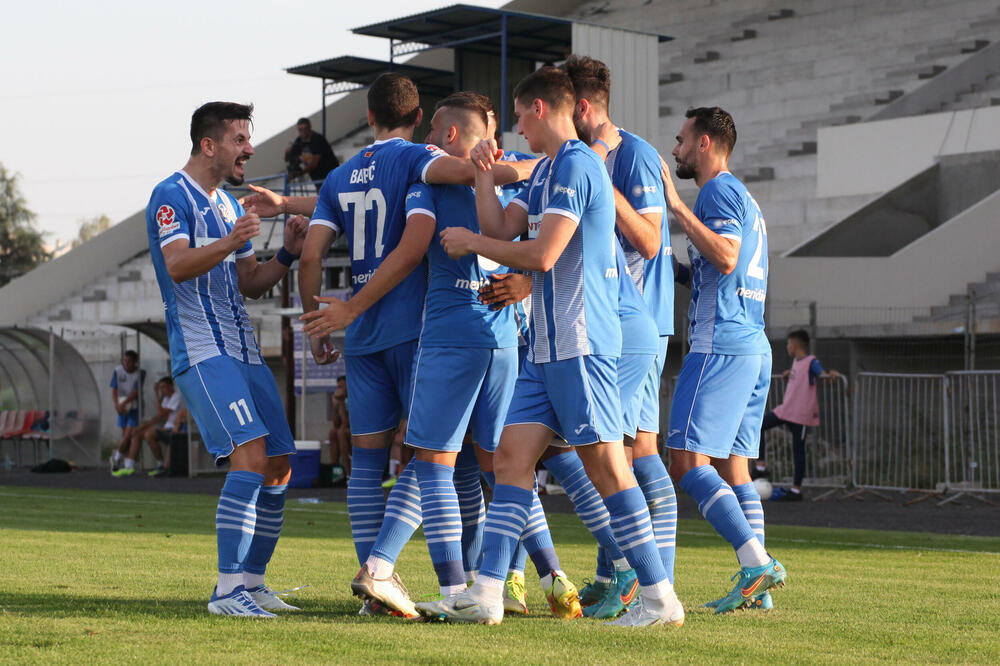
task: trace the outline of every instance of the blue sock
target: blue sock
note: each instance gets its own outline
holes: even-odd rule
[[[485,506],[480,478],[481,470],[471,446],[466,446],[458,456],[454,473],[454,484],[457,492],[462,522],[462,539],[463,566],[468,578],[477,570],[482,549],[483,529],[485,518]]]
[[[385,505],[385,516],[374,544],[369,554],[391,563],[395,563],[401,551],[422,522],[421,499],[419,486],[417,481],[415,467],[412,462],[397,476],[397,481],[391,490]]]
[[[595,573],[595,578],[611,580],[614,574],[614,563],[608,555],[607,551],[603,546],[599,546],[597,557],[597,565]]]
[[[738,500],[743,513],[757,538],[763,547],[765,543],[764,513],[762,508],[761,499],[753,483],[747,483],[733,486],[732,489]]]
[[[689,470],[680,481],[679,486],[697,502],[701,513],[724,539],[737,549],[755,538],[754,533],[742,511],[739,501],[731,488],[711,465],[702,465]]]
[[[379,533],[385,511],[385,497],[381,486],[382,476],[389,453],[389,449],[367,449],[352,446],[352,474],[348,482],[347,493],[347,504],[353,539],[359,563],[364,564]]]
[[[529,517],[523,531],[522,540],[523,547],[531,558],[540,579],[560,569],[560,564],[554,548],[544,511],[536,491],[531,490],[532,500]]]
[[[657,453],[638,458],[633,461],[634,474],[648,506],[656,542],[669,581],[673,584],[677,518],[677,507],[674,487],[661,457]]]
[[[602,498],[587,475],[581,459],[575,451],[570,450],[543,461],[543,464],[560,483],[573,503],[578,516],[597,541],[599,545],[607,550],[607,556],[613,561],[625,557],[615,541],[610,525],[610,516]]]
[[[462,522],[457,493],[454,484],[454,468],[447,465],[416,459],[411,463],[415,468],[420,490],[425,537],[433,565],[443,594],[449,594],[443,589],[466,585],[462,558]]]
[[[618,544],[631,566],[635,569],[640,585],[649,586],[658,584],[667,578],[656,544],[645,500],[641,490],[636,486],[608,496],[605,500],[611,518],[610,522]]]
[[[272,556],[283,525],[283,512],[287,491],[288,484],[261,486],[256,505],[256,521],[254,534],[244,566],[245,573],[263,575]]]
[[[515,549],[527,522],[532,506],[533,492],[519,487],[500,484],[495,486],[493,498],[488,510],[484,530],[483,557],[479,575],[501,581],[506,580],[507,571]]]
[[[257,521],[255,509],[261,487],[264,479],[263,475],[247,471],[234,471],[228,473],[217,504],[216,522],[219,572],[225,574],[243,573],[245,563],[254,535],[254,527]]]

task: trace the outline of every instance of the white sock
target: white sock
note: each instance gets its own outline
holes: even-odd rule
[[[511,569],[508,570],[508,575],[515,574],[519,574],[522,576],[524,575],[524,571],[511,568]]]
[[[112,461],[117,464],[118,463],[122,460],[123,456],[123,455],[120,451],[116,450],[115,450],[112,455]]]
[[[238,573],[232,574],[226,573],[219,573],[216,589],[216,596],[221,597],[230,593],[239,586],[244,585],[244,573]]]
[[[612,579],[604,576],[596,575],[595,574],[594,581],[596,583],[611,583]]]
[[[125,458],[124,463],[124,467],[127,469],[134,469],[134,466],[135,462],[133,459],[129,458]]]
[[[373,578],[381,580],[391,577],[394,570],[394,564],[383,559],[373,556],[369,556],[366,562],[369,572]]]
[[[666,601],[670,600],[673,595],[673,589],[671,584],[666,578],[662,581],[652,585],[641,585],[640,587],[643,603],[646,607],[655,612],[661,610],[665,610]]]
[[[756,469],[759,471],[766,471],[766,465],[760,464],[759,463],[756,465]]]
[[[473,583],[478,575],[478,570],[471,571],[466,571],[465,574],[466,580],[469,584]]]
[[[536,473],[537,475],[537,482],[539,486],[544,486],[548,479],[548,470],[540,470]]]
[[[400,463],[400,460],[390,459],[389,462],[388,469],[390,477],[397,477]]]
[[[741,567],[756,567],[763,566],[769,563],[771,559],[757,538],[752,538],[736,550],[736,554]]]
[[[265,581],[265,574],[255,574],[244,572],[243,577],[243,583],[246,588],[249,589],[264,585]]]
[[[791,493],[799,494],[801,493],[801,489],[797,489],[793,487],[789,489]]]
[[[551,587],[553,583],[554,577],[558,576],[560,577],[564,577],[567,575],[561,570],[556,570],[539,578],[543,589],[546,590]]]
[[[625,557],[617,560],[614,560],[614,564],[617,571],[627,571],[632,568]]]
[[[479,599],[495,604],[502,603],[503,592],[505,581],[486,576],[480,575],[469,591],[470,594]]]
[[[452,585],[450,586],[439,586],[440,594],[446,598],[452,596],[468,589],[465,585]]]

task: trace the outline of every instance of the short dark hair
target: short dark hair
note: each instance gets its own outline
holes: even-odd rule
[[[605,63],[599,60],[585,56],[570,55],[562,66],[572,81],[575,92],[576,99],[586,98],[591,102],[607,107],[610,99],[611,77],[610,70]]]
[[[346,382],[346,375],[341,375],[336,378],[337,383],[338,381],[345,380]]]
[[[572,81],[566,72],[560,68],[548,65],[542,67],[523,78],[514,89],[513,98],[523,103],[529,103],[535,99],[540,99],[555,109],[566,109],[571,110],[575,105],[575,94]]]
[[[688,109],[685,115],[688,119],[694,118],[694,128],[699,135],[704,134],[709,136],[713,141],[718,143],[726,149],[727,155],[731,154],[737,139],[737,133],[732,116],[722,108],[717,107],[702,107]]]
[[[435,112],[442,108],[460,109],[471,113],[475,115],[483,122],[484,126],[488,125],[489,102],[489,98],[481,94],[469,91],[459,91],[449,95],[435,104],[434,108]]]
[[[800,342],[804,348],[808,348],[810,341],[810,337],[807,331],[803,329],[798,329],[790,332],[787,336],[788,339]]]
[[[225,122],[235,120],[246,120],[252,124],[253,103],[246,105],[228,102],[209,102],[196,109],[192,116],[190,134],[192,142],[192,156],[200,153],[200,141],[206,137],[219,141],[225,133]]]
[[[301,117],[303,118],[299,118],[296,122],[296,125],[303,124],[311,128],[311,122],[308,118],[304,117]]]
[[[131,359],[137,361],[139,357],[136,351],[131,349],[124,352],[123,356]]]
[[[415,125],[420,108],[419,94],[416,85],[408,77],[392,72],[381,74],[369,87],[367,98],[368,108],[372,113],[377,126],[387,129],[392,129]]]
[[[164,384],[171,385],[171,387],[174,383],[173,380],[171,376],[167,375],[162,377],[158,380],[159,382]]]

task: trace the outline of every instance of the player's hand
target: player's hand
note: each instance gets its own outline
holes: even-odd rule
[[[791,372],[790,370],[786,370],[784,371],[783,371],[781,376],[786,379],[790,376]]]
[[[302,250],[309,225],[309,218],[302,215],[296,215],[289,218],[286,222],[284,228],[284,249],[294,256],[299,256]]]
[[[491,171],[494,165],[503,155],[503,150],[498,147],[496,141],[492,138],[481,140],[470,152],[470,158],[475,166],[482,171]]]
[[[618,147],[622,140],[618,129],[610,120],[600,123],[594,130],[591,138],[593,143],[599,140],[605,142],[609,147],[609,152]]]
[[[672,176],[670,169],[668,165],[660,156],[661,168],[661,176],[664,187],[664,194],[668,208],[672,209],[676,207],[676,203],[680,201]]]
[[[521,301],[528,297],[531,293],[532,280],[530,276],[517,273],[506,273],[502,274],[490,274],[490,284],[482,286],[479,290],[479,299],[483,304],[488,305],[494,310],[498,310]]]
[[[310,336],[309,340],[311,352],[315,361],[319,365],[323,365],[331,363],[341,356],[339,352],[328,335],[321,336]]]
[[[831,369],[825,373],[825,378],[828,383],[831,383],[839,379],[841,375],[838,371]]]
[[[477,235],[468,228],[460,227],[448,227],[440,232],[441,244],[451,259],[456,259],[474,253],[472,246]]]
[[[234,251],[238,250],[249,240],[259,235],[260,229],[260,219],[256,212],[255,207],[251,206],[243,216],[237,219],[232,230],[227,236]]]
[[[274,217],[286,212],[284,197],[266,188],[252,184],[248,184],[248,188],[255,194],[246,195],[238,201],[245,208],[254,207],[259,215],[263,217]]]
[[[314,296],[315,301],[321,304],[326,303],[328,307],[303,314],[298,318],[306,324],[302,330],[311,336],[325,336],[335,331],[344,329],[352,323],[356,317],[348,303],[335,297]]]

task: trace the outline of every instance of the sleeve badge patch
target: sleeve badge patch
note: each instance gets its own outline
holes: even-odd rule
[[[179,228],[179,223],[176,218],[175,211],[171,206],[164,204],[157,209],[156,216],[159,232],[159,237],[161,238],[175,231]]]

